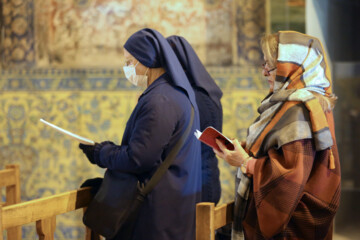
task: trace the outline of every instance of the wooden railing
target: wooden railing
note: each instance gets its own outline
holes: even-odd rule
[[[78,190],[75,190],[51,196],[2,207],[0,207],[0,228],[2,231],[8,229],[21,226],[30,223],[35,222],[38,236],[40,240],[53,240],[56,226],[56,216],[68,212],[87,207],[92,198],[90,191],[90,187],[86,187]],[[86,234],[85,239],[90,240],[100,239],[99,235],[95,235],[88,229],[86,229]],[[4,240],[2,234],[0,236],[0,240]]]
[[[234,202],[232,202],[215,207],[214,203],[207,202],[203,202],[196,205],[196,240],[215,240],[215,230],[220,228],[232,222],[233,220],[233,216]]]
[[[0,206],[0,227],[1,233],[6,229],[8,235],[7,239],[12,240],[21,240],[21,226],[26,224],[35,222],[39,240],[53,240],[56,226],[56,216],[65,213],[86,208],[90,202],[92,198],[89,187],[37,199],[20,203],[20,173],[18,165],[7,165],[5,170],[0,170],[0,187],[6,187],[6,203]],[[196,240],[215,240],[215,230],[233,222],[233,213],[234,203],[232,202],[215,207],[214,203],[203,202],[196,205]],[[93,233],[90,229],[86,228],[85,240],[94,240],[101,239],[99,235]],[[0,234],[0,240],[3,240],[3,234]]]

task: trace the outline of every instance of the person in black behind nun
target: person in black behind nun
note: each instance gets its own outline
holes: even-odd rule
[[[195,111],[194,120],[190,133],[185,143],[160,181],[153,190],[146,198],[139,215],[133,233],[132,240],[188,240],[195,239],[195,213],[196,203],[200,202],[201,194],[201,153],[200,142],[194,137],[193,132],[200,128],[199,121],[199,115],[194,93],[180,64],[170,45],[160,33],[153,29],[145,28],[133,34],[124,45],[124,52],[126,61],[125,74],[128,79],[136,85],[148,86],[139,98],[138,102],[129,119],[120,145],[107,141],[91,146],[80,144],[79,146],[91,162],[105,168],[109,171],[120,171],[133,173],[137,175],[140,181],[146,183],[182,135],[189,123],[192,105]],[[90,179],[81,186],[98,186],[102,179]]]
[[[186,39],[180,36],[170,36],[167,39],[178,58],[187,76],[194,91],[200,115],[200,131],[203,131],[207,126],[212,126],[222,132],[222,119],[223,115],[221,102],[222,92],[213,79],[209,74],[201,62],[193,48]],[[219,175],[218,161],[211,147],[201,143],[202,173],[202,202],[214,202],[216,205],[219,201],[221,196],[221,187]]]

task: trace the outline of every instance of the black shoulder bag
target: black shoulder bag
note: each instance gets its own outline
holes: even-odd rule
[[[131,239],[140,208],[145,198],[153,189],[160,180],[169,167],[188,137],[190,132],[194,117],[194,110],[192,106],[191,115],[191,119],[187,128],[182,136],[146,185],[141,184],[135,175],[122,172],[106,171],[102,184],[84,214],[83,219],[84,224],[96,233],[101,235],[109,239]]]

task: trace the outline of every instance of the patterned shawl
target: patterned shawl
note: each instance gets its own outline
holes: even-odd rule
[[[329,97],[332,94],[330,70],[327,64],[324,51],[320,41],[318,39],[311,36],[292,31],[279,31],[279,41],[276,77],[274,85],[274,89],[262,102],[258,110],[260,115],[249,128],[246,144],[246,149],[250,155],[259,158],[267,155],[267,151],[271,148],[279,149],[283,145],[297,140],[306,139],[313,139],[317,151],[331,148],[333,141],[326,117],[319,102],[311,92],[316,92]],[[245,214],[248,196],[250,191],[251,179],[244,175],[239,167],[237,177],[237,188],[235,200],[235,216],[233,225],[232,240],[243,239],[242,221]],[[332,152],[330,150],[329,169],[335,168]]]
[[[330,70],[327,65],[323,48],[319,40],[310,36],[296,32],[289,31],[279,32],[279,42],[276,77],[274,88],[274,92],[264,100],[258,110],[260,115],[256,121],[250,126],[246,144],[246,148],[250,151],[253,156],[258,157],[266,155],[268,149],[272,147],[279,148],[285,144],[296,140],[305,139],[314,139],[317,152],[331,147],[333,142],[325,115],[319,102],[311,92],[316,92],[328,96],[332,95]],[[302,106],[305,106],[309,114],[309,118],[305,117],[306,113]],[[333,163],[330,161],[330,168],[333,168]]]

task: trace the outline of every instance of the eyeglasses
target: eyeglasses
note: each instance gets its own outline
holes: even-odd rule
[[[135,62],[134,64],[135,60],[131,59],[125,61],[125,66],[131,66],[129,65],[134,66],[135,66]]]
[[[269,70],[266,69],[266,65],[268,65],[268,63],[266,62],[262,64],[262,67],[266,74],[269,75],[270,73],[271,72],[277,69],[277,67],[275,67]]]

